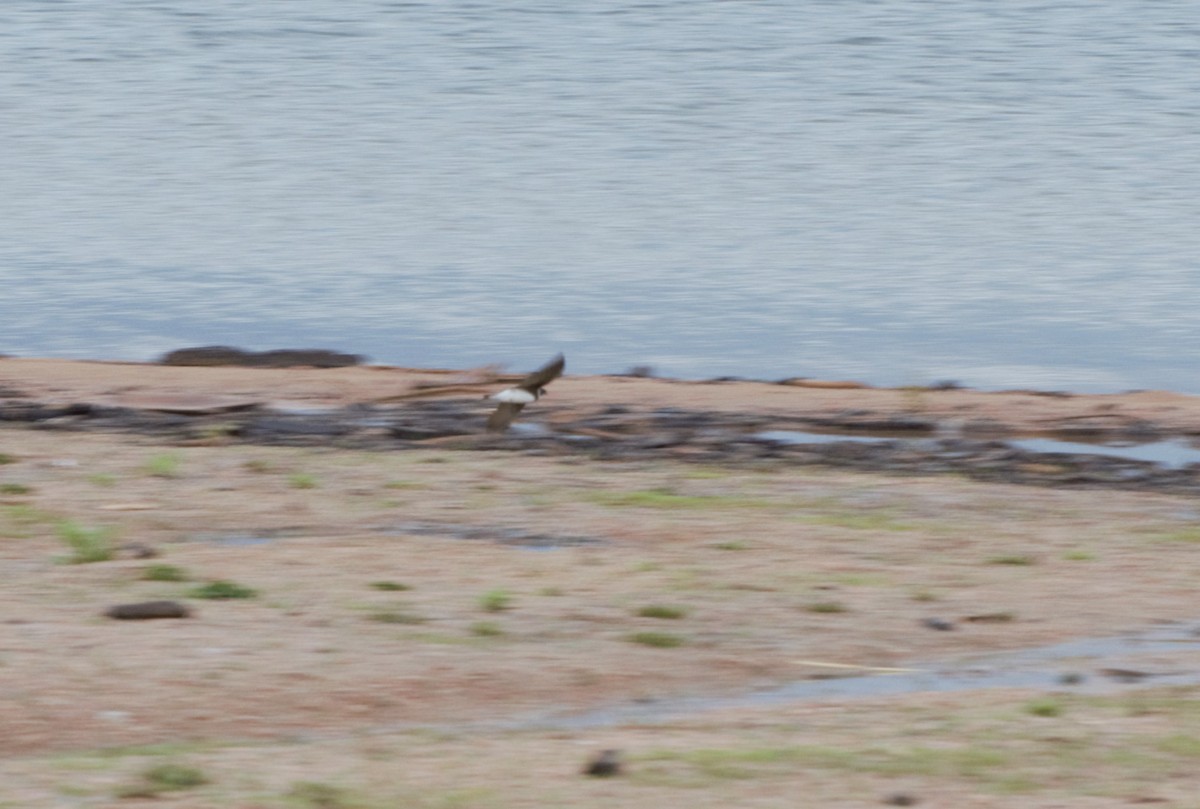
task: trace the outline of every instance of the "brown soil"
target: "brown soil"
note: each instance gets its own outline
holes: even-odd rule
[[[699,714],[687,720],[586,730],[540,729],[530,718],[646,699],[727,694],[827,673],[827,666],[900,667],[1195,618],[1200,513],[1193,499],[1135,492],[1073,491],[977,483],[953,477],[903,478],[767,464],[734,468],[440,450],[385,452],[222,445],[169,447],[145,438],[10,427],[0,432],[0,684],[0,806],[662,806],[872,806],[892,792],[912,793],[931,806],[1102,807],[1149,799],[1185,807],[1200,791],[1200,714],[1195,689],[1054,698],[1051,708],[1031,706],[1036,694],[995,691]],[[1200,400],[1162,392],[1095,397],[790,387],[751,383],[702,384],[619,378],[565,378],[552,388],[554,408],[588,410],[611,404],[727,411],[828,412],[846,408],[1000,420],[1022,430],[1084,417],[1124,418],[1200,432]],[[336,404],[401,396],[425,380],[475,389],[478,379],[398,369],[264,370],[0,360],[0,391],[45,401],[198,400],[198,396]],[[161,555],[70,565],[67,537],[109,529],[109,543],[150,545]],[[197,767],[209,783],[133,800],[147,768],[165,761]],[[111,605],[160,599],[185,600],[192,618],[118,622],[103,615]],[[599,781],[577,774],[587,757],[608,746],[625,750],[627,775]],[[190,591],[217,579],[253,588],[254,598],[204,601]],[[563,540],[563,547],[538,550],[504,543],[510,529]],[[680,646],[662,649],[635,641],[645,632],[665,633]],[[188,581],[147,580],[162,564],[176,567]],[[656,605],[679,608],[677,618],[642,617],[638,611]],[[921,625],[930,616],[954,621],[957,631],[938,632]],[[1008,616],[1003,622],[968,622],[982,614]]]

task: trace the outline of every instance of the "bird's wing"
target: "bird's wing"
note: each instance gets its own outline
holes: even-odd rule
[[[506,430],[524,406],[524,403],[501,402],[493,413],[489,417],[487,423],[487,430],[493,432],[502,432]]]
[[[547,385],[562,374],[565,366],[565,358],[561,353],[539,369],[526,376],[517,387],[532,391],[536,391]]]

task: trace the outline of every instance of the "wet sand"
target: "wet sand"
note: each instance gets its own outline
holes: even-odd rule
[[[1197,670],[1196,644],[1181,642],[1177,651],[1055,661],[1051,673],[1082,677],[1078,684],[789,702],[654,718],[654,708],[683,697],[724,698],[807,679],[912,668],[968,670],[987,654],[1194,621],[1200,512],[1194,497],[1162,493],[1010,485],[946,476],[899,476],[793,464],[769,458],[717,465],[664,457],[601,461],[582,455],[422,446],[386,451],[321,446],[260,446],[213,433],[203,440],[74,430],[65,425],[13,422],[0,432],[0,565],[4,567],[0,804],[46,808],[81,799],[96,805],[243,806],[730,806],[873,806],[900,791],[933,806],[1125,806],[1132,800],[1190,801],[1200,785],[1195,766],[1200,714],[1195,686],[1168,685],[1168,675]],[[1017,431],[1117,419],[1200,433],[1199,400],[1164,392],[1091,397],[566,377],[527,416],[545,425],[617,407],[792,416],[855,413],[998,421]],[[493,375],[363,368],[325,370],[208,368],[0,359],[0,399],[61,405],[82,402],[144,407],[260,404],[322,406],[428,400],[425,395],[479,396],[497,381]],[[140,799],[119,799],[163,761],[196,767],[209,783]],[[118,622],[103,615],[114,603],[179,599],[191,618]],[[627,775],[587,780],[578,770],[599,748],[623,749]],[[70,537],[97,537],[118,551],[112,560],[69,565]],[[216,579],[253,589],[252,598],[209,601],[193,590]],[[622,711],[611,725],[572,727],[570,718],[609,708]],[[1130,684],[1105,669],[1139,672]],[[159,554],[138,559],[133,542]]]

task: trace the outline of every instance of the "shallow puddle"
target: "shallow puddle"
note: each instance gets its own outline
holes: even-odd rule
[[[390,535],[437,536],[463,540],[489,541],[499,544],[533,550],[546,550],[602,544],[603,540],[594,537],[574,535],[542,534],[512,527],[428,522],[407,522],[383,527],[377,530]]]
[[[1148,461],[1170,469],[1177,469],[1193,463],[1200,463],[1200,449],[1181,439],[1174,439],[1138,444],[1121,445],[1074,442],[1045,438],[1021,438],[1005,442],[1016,449],[1038,453],[1062,453],[1096,455],[1140,461]]]
[[[208,543],[232,547],[245,547],[269,544],[278,540],[304,536],[309,532],[306,528],[295,528],[267,529],[254,529],[243,531],[217,531],[199,532],[188,536],[187,541]]]
[[[954,692],[998,688],[1021,688],[1093,693],[1141,687],[1200,684],[1200,623],[1169,625],[1134,634],[1075,640],[1053,645],[960,660],[892,669],[862,667],[863,674],[854,675],[855,668],[814,661],[797,661],[797,670],[829,673],[832,677],[803,679],[778,687],[729,696],[668,698],[638,701],[573,715],[555,715],[517,722],[518,727],[582,728],[680,719],[715,710],[760,708],[804,702],[897,696],[925,692]]]
[[[1040,437],[1007,438],[1001,442],[1015,449],[1038,454],[1064,453],[1078,455],[1090,455],[1153,463],[1168,469],[1178,469],[1194,463],[1200,463],[1200,448],[1181,438],[1143,443],[1087,443]],[[754,433],[752,438],[784,445],[815,445],[844,442],[861,443],[877,443],[900,441],[917,444],[929,442],[931,438],[880,434],[808,432],[804,431],[775,430]]]

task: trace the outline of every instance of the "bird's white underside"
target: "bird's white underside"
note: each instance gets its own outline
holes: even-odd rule
[[[526,404],[534,402],[538,398],[528,391],[518,388],[510,388],[499,392],[489,397],[495,401]]]

